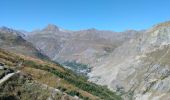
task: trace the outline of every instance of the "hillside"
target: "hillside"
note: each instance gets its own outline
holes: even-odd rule
[[[7,69],[13,70],[12,71],[8,71],[7,75],[2,77],[1,80],[8,75],[10,74],[8,73],[13,73],[9,78],[9,79],[0,84],[0,99],[24,100],[28,100],[32,99],[37,100],[44,100],[49,99],[56,100],[60,99],[65,100],[75,100],[79,99],[88,100],[98,100],[102,99],[107,100],[121,100],[121,98],[113,92],[109,90],[104,86],[100,86],[90,82],[84,77],[83,76],[79,76],[75,74],[71,71],[62,67],[58,64],[34,58],[20,54],[12,53],[5,51],[2,49],[0,49],[0,60],[1,66],[3,66]],[[0,70],[1,70],[2,73],[2,67]]]
[[[36,48],[30,43],[24,39],[25,37],[25,35],[21,32],[10,28],[4,27],[0,27],[0,47],[4,49],[12,52],[21,53],[25,55],[26,55],[39,58],[45,58],[43,59],[49,58],[43,54]]]
[[[156,100],[154,99],[163,100],[169,100],[169,67],[169,46],[170,40],[169,36],[170,32],[169,22],[165,22],[165,23],[158,24],[139,35],[138,37],[131,40],[125,43],[120,47],[116,49],[115,50],[111,57],[105,60],[112,59],[112,62],[109,62],[104,65],[100,67],[96,67],[92,72],[93,79],[90,80],[97,82],[101,84],[107,84],[112,89],[115,91],[122,93],[125,97],[123,98],[126,100],[127,98],[135,100]],[[102,70],[104,72],[102,73],[97,73]],[[107,80],[111,80],[107,83],[105,81]]]

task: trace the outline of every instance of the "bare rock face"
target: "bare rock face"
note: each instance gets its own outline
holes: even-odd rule
[[[92,70],[91,74],[90,74],[92,78],[90,80],[98,83],[107,85],[112,89],[115,91],[119,92],[120,94],[124,94],[123,96],[125,100],[131,100],[129,99],[138,100],[168,100],[170,99],[169,94],[169,80],[170,64],[168,58],[169,60],[170,54],[169,50],[170,48],[169,41],[170,29],[169,22],[166,22],[153,27],[145,32],[139,35],[136,39],[132,39],[125,43],[121,46],[115,49],[114,52],[110,58],[106,60],[102,66],[102,64]]]
[[[83,30],[77,31],[63,31],[57,28],[57,26],[51,25],[49,25],[49,26],[41,30],[32,32],[28,37],[27,40],[31,42],[38,49],[50,57],[52,60],[57,61],[63,62],[68,61],[76,61],[80,63],[90,64],[91,65],[92,64],[101,58],[107,56],[112,52],[115,51],[113,50],[124,43],[122,42],[124,42],[134,37],[135,37],[138,32],[136,31],[129,31],[121,33],[108,31],[101,31],[94,29]]]
[[[56,25],[50,24],[42,31],[50,32],[48,31],[53,32],[58,32],[59,30],[59,29]]]

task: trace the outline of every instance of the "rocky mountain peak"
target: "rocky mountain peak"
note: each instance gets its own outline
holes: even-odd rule
[[[1,28],[0,26],[0,31],[6,32],[11,33],[9,32],[14,32],[14,30],[10,28],[3,26]]]
[[[6,35],[17,36],[25,37],[25,35],[21,32],[17,30],[14,30],[14,29],[3,26],[1,27],[0,28],[0,33],[2,33],[0,34],[5,33]]]
[[[56,25],[52,24],[48,24],[46,28],[43,29],[43,31],[58,32],[59,30],[59,29]]]
[[[94,28],[91,28],[83,31],[90,32],[94,32],[98,31],[98,30]]]
[[[170,28],[170,21],[166,21],[166,22],[161,23],[153,26],[150,30],[147,31],[152,32],[153,32],[158,30]]]
[[[92,28],[86,30],[92,31],[96,31],[98,29]]]
[[[164,26],[169,27],[170,27],[170,21],[166,21],[166,22],[161,23],[155,26],[158,27],[166,27]]]

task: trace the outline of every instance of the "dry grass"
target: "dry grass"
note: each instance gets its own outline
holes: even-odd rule
[[[95,85],[89,82],[85,79],[76,75],[68,70],[64,68],[59,65],[49,61],[41,60],[36,58],[30,57],[20,54],[10,53],[0,49],[0,61],[10,66],[11,67],[15,67],[15,69],[20,70],[21,70],[21,72],[26,74],[27,75],[31,75],[32,79],[40,83],[45,84],[46,84],[51,87],[57,88],[71,95],[75,95],[77,92],[79,96],[83,98],[88,98],[91,100],[99,100],[99,97],[107,97],[108,95],[108,98],[119,98],[120,100],[119,96],[117,96],[113,93],[107,90],[102,88],[102,87]],[[87,87],[90,90],[86,90],[86,85]],[[82,85],[85,86],[84,88],[81,87]],[[45,70],[42,68],[46,68]],[[52,70],[53,72],[49,71]],[[22,65],[19,65],[20,64]],[[103,94],[100,94],[101,93]],[[103,96],[100,96],[101,95]]]
[[[34,80],[38,81],[39,83],[46,84],[51,87],[57,88],[58,87],[67,89],[65,90],[67,91],[76,91],[80,93],[83,97],[88,97],[93,100],[97,100],[95,99],[99,98],[89,93],[78,88],[64,80],[46,71],[25,66],[21,66],[23,67],[19,68],[22,72],[28,75],[32,75],[31,76],[33,79]],[[0,62],[2,62],[9,66],[10,67],[16,66],[17,68],[17,63],[20,61],[21,62],[25,60],[28,60],[36,62],[38,64],[44,65],[48,65],[48,66],[56,69],[62,72],[66,71],[62,68],[63,67],[58,66],[55,64],[51,62],[43,61],[39,59],[31,57],[26,56],[21,54],[12,53],[8,52],[3,51],[5,50],[0,49]]]
[[[70,84],[64,80],[58,77],[57,77],[50,73],[42,70],[32,68],[28,67],[23,67],[21,71],[23,71],[23,72],[31,75],[33,79],[34,80],[35,80],[41,83],[46,84],[51,87],[61,87],[67,89],[65,90],[74,91],[78,91],[82,96],[87,97],[88,97],[93,100],[97,100],[98,97],[95,96],[85,91],[79,89],[71,84]]]

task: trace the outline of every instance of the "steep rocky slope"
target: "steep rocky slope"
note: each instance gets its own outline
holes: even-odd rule
[[[98,65],[100,66],[94,68],[91,73],[92,78],[91,79],[92,81],[107,85],[112,89],[115,91],[119,91],[123,95],[124,99],[145,100],[168,100],[170,99],[168,95],[169,95],[169,69],[169,46],[170,37],[169,39],[170,29],[170,22],[166,22],[157,25],[143,33],[138,35],[138,37],[127,42],[118,48],[116,48],[114,52],[108,60],[107,63],[103,64],[103,66]],[[109,59],[113,59],[110,62]]]

